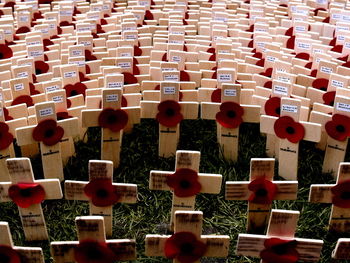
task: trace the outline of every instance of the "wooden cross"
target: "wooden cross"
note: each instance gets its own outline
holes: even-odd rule
[[[295,200],[297,197],[298,185],[298,181],[273,181],[275,159],[271,158],[252,158],[250,164],[250,182],[238,181],[237,182],[231,181],[226,181],[226,200],[248,200],[247,232],[260,233],[265,232],[271,210],[273,200]]]
[[[198,102],[179,102],[179,98],[180,82],[164,82],[166,81],[160,83],[160,102],[156,101],[141,101],[141,118],[156,118],[159,123],[159,156],[165,157],[169,157],[175,154],[178,142],[180,123],[182,119],[197,119],[198,115]]]
[[[42,249],[39,247],[22,247],[14,246],[9,226],[7,222],[0,222],[0,234],[1,232],[0,241],[0,248],[7,248],[8,250],[12,255],[12,257],[8,262],[26,262],[40,263],[44,263],[44,257]],[[0,251],[0,258],[5,258],[5,263],[6,261],[7,263],[6,259],[9,255],[6,253],[2,254]]]
[[[40,142],[40,146],[43,169],[45,178],[57,178],[62,181],[64,179],[60,143],[61,139],[78,135],[79,131],[77,118],[73,118],[57,121],[55,106],[54,102],[37,103],[35,106],[37,125],[28,126],[16,129],[16,133],[17,143],[19,146],[37,143]]]
[[[102,90],[102,109],[91,109],[82,111],[82,123],[83,127],[101,127],[102,134],[101,135],[101,160],[109,160],[113,162],[115,168],[119,166],[121,145],[122,141],[123,130],[127,125],[131,126],[134,124],[139,122],[140,114],[140,107],[130,107],[122,108],[121,106],[123,93],[121,88],[110,88]]]
[[[236,255],[249,256],[262,258],[264,263],[282,262],[281,257],[285,256],[287,251],[295,250],[292,256],[297,256],[295,262],[318,262],[323,244],[322,240],[298,238],[294,237],[300,212],[296,211],[280,210],[272,209],[268,229],[266,235],[244,234],[239,234],[238,237]],[[280,245],[274,246],[270,243],[276,243]],[[269,257],[264,256],[269,253]],[[283,242],[275,242],[279,240]]]
[[[334,259],[334,262],[337,262],[337,260],[343,260],[350,259],[350,238],[341,238],[337,241],[335,249],[332,252],[332,259]]]
[[[18,207],[25,235],[26,240],[44,240],[48,239],[48,235],[41,205],[40,203],[44,200],[59,199],[63,198],[59,180],[57,179],[49,179],[35,180],[34,177],[31,164],[29,158],[14,158],[7,160],[7,168],[11,178],[10,182],[0,183],[0,202],[7,202],[12,201],[16,203]]]
[[[175,220],[174,233],[172,236],[166,235],[146,235],[145,244],[145,252],[146,256],[153,257],[157,256],[162,257],[166,257],[173,260],[174,263],[183,262],[180,258],[190,258],[194,261],[185,261],[196,263],[200,262],[200,257],[208,257],[225,258],[228,256],[229,248],[229,236],[225,235],[202,235],[203,213],[200,211],[175,211]],[[175,254],[173,249],[178,250]],[[196,253],[192,253],[195,248]]]
[[[337,180],[336,184],[329,185],[319,184],[315,184],[310,186],[309,202],[316,203],[331,203],[332,207],[329,224],[329,229],[333,231],[342,232],[350,232],[350,204],[348,196],[350,193],[349,189],[350,181],[350,163],[340,163],[338,171]]]
[[[65,198],[68,200],[78,200],[89,201],[90,209],[90,215],[99,215],[104,217],[107,237],[112,235],[112,220],[113,204],[118,203],[137,203],[137,185],[133,184],[113,183],[113,163],[110,161],[103,161],[89,160],[89,182],[65,180]]]
[[[242,122],[247,122],[256,123],[260,122],[260,106],[252,105],[240,105],[240,95],[241,89],[240,85],[232,84],[223,84],[221,91],[221,103],[207,102],[201,102],[201,118],[206,119],[212,119],[217,121],[217,135],[219,143],[222,148],[225,159],[237,161],[238,153],[239,131],[239,127]]]
[[[100,216],[83,216],[81,217],[76,217],[75,221],[78,234],[78,241],[59,241],[51,242],[51,254],[55,263],[63,263],[80,262],[87,262],[94,260],[104,262],[108,262],[136,260],[136,244],[135,240],[125,239],[120,239],[106,240],[104,218]]]
[[[288,180],[296,180],[297,178],[298,163],[299,141],[302,140],[316,142],[320,141],[321,135],[321,124],[299,121],[300,116],[301,100],[283,97],[281,100],[281,111],[280,118],[266,115],[261,115],[260,130],[263,133],[276,135],[279,139],[279,175]]]
[[[196,151],[176,151],[176,155],[175,172],[165,171],[158,171],[152,170],[150,173],[149,188],[152,190],[162,190],[173,191],[171,218],[170,228],[173,229],[173,221],[174,213],[178,210],[194,210],[195,200],[197,193],[204,193],[217,194],[221,191],[222,175],[216,174],[211,174],[199,173],[200,157],[200,152]]]
[[[15,136],[15,132],[16,128],[22,127],[27,125],[27,118],[20,118],[12,120],[5,121],[5,108],[0,100],[0,126],[1,128],[0,135],[1,133],[0,140],[1,145],[0,150],[0,181],[9,181],[10,177],[8,171],[6,167],[6,160],[9,158],[14,158],[15,156],[13,141]]]

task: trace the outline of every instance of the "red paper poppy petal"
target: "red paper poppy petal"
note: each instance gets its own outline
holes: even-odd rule
[[[288,49],[294,49],[295,45],[295,36],[291,36],[288,40],[286,46]]]
[[[287,136],[288,141],[292,142],[293,143],[297,143],[303,139],[305,135],[305,130],[303,125],[299,123],[295,122],[293,126],[294,130],[295,128],[295,133],[292,135]]]
[[[336,93],[336,91],[332,91],[325,93],[322,97],[322,98],[324,102],[324,104],[331,106],[335,105],[334,104],[334,101]]]
[[[94,240],[86,240],[79,242],[78,246],[74,248],[74,256],[75,262],[80,263],[112,263],[116,261],[117,257],[115,253],[108,247],[106,243],[102,242],[98,242]]]
[[[188,73],[182,70],[181,72],[180,70],[180,81],[190,81],[190,77]]]
[[[168,186],[174,190],[174,194],[179,197],[187,197],[194,196],[199,193],[202,187],[198,180],[198,173],[195,171],[191,169],[185,168],[181,168],[183,169],[179,169],[173,174],[168,176],[166,182]]]
[[[8,191],[9,196],[19,207],[23,208],[27,208],[34,204],[38,204],[42,202],[45,198],[45,191],[43,187],[39,184],[33,183],[18,183],[20,184],[11,185]],[[23,195],[23,191],[26,191],[26,195]]]
[[[218,88],[214,90],[211,95],[211,102],[213,102],[220,103],[221,101],[221,89]]]
[[[98,119],[99,125],[103,128],[107,128],[111,130],[113,132],[118,132],[124,128],[127,125],[128,121],[128,115],[125,111],[120,109],[116,110],[109,108],[103,110],[100,114]]]
[[[124,72],[122,73],[124,76],[124,85],[133,84],[139,83],[138,82],[138,81],[136,77],[132,74],[128,72]]]
[[[291,123],[287,121],[289,120],[286,121],[285,117],[281,117],[275,121],[274,125],[274,129],[276,136],[282,139],[283,139],[287,138],[288,134],[286,131],[286,127],[287,128],[289,123]]]
[[[64,129],[62,127],[58,126],[56,128],[53,136],[46,138],[45,136],[44,139],[42,141],[45,145],[50,146],[56,145],[56,144],[60,142],[64,135]]]
[[[30,32],[30,28],[25,26],[21,27],[16,30],[16,34],[21,34]]]
[[[9,132],[9,128],[7,124],[2,122],[0,124],[0,150],[2,150],[6,149],[10,146],[14,139],[13,135],[10,133]]]
[[[13,52],[11,48],[4,44],[0,44],[0,59],[7,59],[12,57],[13,56]]]
[[[150,12],[152,11],[146,10],[144,18],[144,20],[154,20],[154,17],[152,13]]]
[[[260,59],[257,63],[256,61],[256,65],[262,67],[264,67],[265,63],[265,59]]]
[[[293,31],[294,29],[295,28],[291,27],[287,30],[286,29],[285,36],[292,36],[293,35]]]
[[[263,250],[260,254],[260,258],[265,261],[263,262],[270,263],[282,262],[285,263],[294,263],[298,261],[299,257],[298,255],[293,255],[295,254],[289,255],[281,255],[277,254],[273,251],[269,250]]]
[[[343,141],[347,139],[346,138],[350,136],[350,118],[346,116],[338,114],[334,114],[336,115],[333,115],[332,120],[326,123],[325,126],[326,131],[328,135],[334,139],[339,141]],[[338,129],[339,126],[341,126],[341,130]]]
[[[264,107],[266,115],[278,117],[280,116],[280,112],[281,98],[279,97],[270,97],[266,102]]]
[[[22,95],[16,98],[12,101],[11,106],[22,104],[26,104],[28,108],[29,107],[34,105],[33,101],[31,97],[27,95]]]
[[[248,185],[248,189],[253,192],[252,193],[248,200],[253,203],[264,204],[271,204],[272,202],[275,198],[277,191],[277,187],[273,182],[269,181],[264,178],[260,178],[255,180],[254,180]]]
[[[294,57],[305,60],[309,60],[310,59],[310,55],[307,53],[299,53]]]
[[[7,262],[9,263],[21,263],[21,258],[17,251],[12,248],[12,247],[5,245],[0,245],[0,258],[5,258],[5,259],[9,258],[11,260]],[[6,261],[7,260],[3,261],[6,262]]]
[[[134,56],[142,56],[142,49],[139,47],[135,45],[134,48]]]
[[[49,71],[49,66],[46,62],[42,61],[35,61],[35,69],[37,73],[36,75],[46,73]]]
[[[324,78],[320,78],[315,80],[312,82],[312,87],[316,89],[325,90],[327,90],[328,85],[329,81],[329,80]]]
[[[92,204],[98,207],[105,207],[110,206],[118,202],[118,201],[120,197],[116,191],[116,189],[112,184],[111,180],[109,179],[96,179],[92,180],[86,185],[84,189],[84,193],[91,199]],[[102,195],[98,193],[102,190],[105,193]]]
[[[176,113],[174,116],[170,117],[166,114],[162,112],[161,112],[156,115],[156,120],[162,125],[171,128],[169,127],[174,127],[180,123],[183,119],[183,115],[180,113]]]

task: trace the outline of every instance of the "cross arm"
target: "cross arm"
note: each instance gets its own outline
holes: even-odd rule
[[[128,124],[132,125],[138,123],[140,123],[141,111],[140,107],[134,106],[136,107],[131,107],[121,108],[126,111],[128,115]]]
[[[119,195],[119,199],[118,202],[125,203],[136,203],[137,201],[137,185],[135,184],[126,184],[116,183],[112,185],[114,185],[116,186],[116,190]]]
[[[156,256],[160,256],[165,257],[164,249],[166,240],[171,236],[165,235],[146,235],[145,244],[145,255],[151,257]]]
[[[260,120],[260,132],[268,134],[274,134],[274,125],[275,121],[279,118],[275,117],[266,115],[261,115]]]
[[[20,146],[37,143],[38,142],[34,140],[32,135],[33,131],[36,126],[37,125],[33,125],[31,126],[21,127],[16,129],[16,132],[17,144]]]
[[[250,182],[241,182],[237,181],[239,182],[226,182],[226,194],[225,198],[228,200],[248,200],[251,193],[251,192],[248,188]],[[277,187],[277,192],[275,198],[275,200],[295,200],[297,197],[298,186],[298,182],[296,181],[273,181],[273,182]]]
[[[66,119],[58,121],[57,124],[63,128],[64,130],[64,136],[62,137],[71,137],[79,134],[79,122],[77,117],[73,117],[73,118]]]
[[[332,196],[331,189],[334,185],[315,184],[310,186],[309,198],[309,202],[314,203],[332,203]]]
[[[206,119],[215,120],[216,119],[216,115],[220,110],[220,103],[206,102],[202,102],[201,105],[201,117],[202,119]]]
[[[319,142],[321,139],[321,132],[322,132],[321,128],[321,124],[308,122],[300,121],[300,123],[304,126],[305,130],[305,133],[304,140],[315,142]]]
[[[24,127],[28,125],[27,120],[26,118],[19,118],[17,119],[11,120],[6,122],[7,125],[8,123],[9,128],[9,132],[14,135],[15,135],[15,132],[17,128]]]
[[[264,244],[265,240],[271,238],[267,236],[256,235],[252,234],[238,234],[238,240],[236,254],[239,255],[245,256],[260,257],[260,252],[264,250]],[[299,260],[302,261],[313,262],[317,262],[319,259],[323,244],[323,240],[304,239],[298,238],[293,239],[297,242],[296,249],[299,254]]]
[[[158,111],[158,106],[160,102],[158,101],[142,101],[140,102],[141,110],[141,118],[155,118]]]
[[[38,247],[30,247],[32,248],[26,247],[14,247],[14,251],[15,249],[20,255],[23,262],[40,263],[44,263],[44,257],[42,249]]]
[[[81,112],[82,118],[82,126],[85,127],[95,127],[99,126],[98,119],[99,116],[102,111],[101,109],[86,109],[88,110],[84,110]]]
[[[243,118],[243,122],[258,123],[260,122],[260,115],[261,107],[257,105],[240,105],[243,107],[244,111]]]
[[[121,239],[119,240],[107,240],[107,244],[110,249],[115,253],[117,261],[121,261],[134,260],[136,259],[136,242],[135,240],[125,239]]]
[[[325,132],[325,124],[332,119],[332,116],[328,114],[320,112],[315,111],[311,111],[310,116],[310,121],[313,122],[321,124],[323,132],[324,130]]]
[[[199,104],[198,102],[179,102],[179,103],[181,107],[181,112],[183,115],[184,119],[196,119],[198,118]]]

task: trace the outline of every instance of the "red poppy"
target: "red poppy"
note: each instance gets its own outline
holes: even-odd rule
[[[317,79],[312,82],[312,86],[313,88],[321,90],[326,91],[328,86],[329,80],[324,78],[319,78]]]
[[[13,136],[9,131],[9,127],[6,123],[2,122],[0,122],[0,150],[2,150],[6,149],[10,146],[13,141],[14,137]]]
[[[209,57],[209,61],[216,61],[216,54],[215,53],[213,54]]]
[[[35,183],[19,183],[17,184],[11,185],[9,189],[8,190],[8,194],[12,201],[22,208],[27,208],[34,204],[40,204],[45,198],[45,191],[43,187],[39,184]]]
[[[323,96],[323,98],[322,96],[325,105],[334,106],[334,102],[336,93],[336,91],[329,91],[331,92],[326,92]]]
[[[97,60],[97,57],[91,54],[93,53],[89,50],[87,49],[84,51],[85,55],[85,59],[86,61],[90,61]]]
[[[343,45],[335,45],[331,50],[331,51],[339,53],[342,53]]]
[[[214,90],[211,95],[211,102],[213,102],[220,103],[221,101],[221,89],[218,88]]]
[[[295,240],[288,240],[277,238],[270,238],[265,240],[264,245],[265,249],[260,253],[260,256],[263,261],[267,263],[277,263],[275,262],[284,263],[293,263],[297,262],[299,258],[299,254],[296,249],[297,244]]]
[[[261,59],[263,58],[263,54],[261,52],[257,52],[255,48],[252,52],[254,53],[253,57]]]
[[[276,120],[274,125],[274,129],[276,136],[282,139],[286,139],[290,142],[292,143],[296,143],[303,139],[305,134],[305,130],[302,124],[299,123],[294,121],[291,117],[287,116],[283,116]]]
[[[209,47],[211,48],[208,48],[206,52],[214,54],[216,53],[216,49],[213,47]]]
[[[67,21],[61,21],[59,25],[60,27],[67,26],[76,26],[72,23]]]
[[[85,92],[87,88],[85,84],[78,82],[73,85],[74,84],[69,84],[63,87],[66,91],[66,96],[69,97],[76,96],[80,94],[82,94],[85,98]]]
[[[295,36],[291,36],[287,41],[286,46],[288,49],[294,49],[295,45]]]
[[[289,37],[293,36],[293,32],[294,28],[292,27],[291,27],[285,32],[285,36],[291,36]]]
[[[0,59],[7,59],[12,57],[13,56],[13,52],[12,49],[5,44],[0,44]]]
[[[22,34],[30,32],[30,28],[26,26],[21,26],[23,27],[18,28],[15,33],[18,34]]]
[[[99,179],[94,179],[89,182],[84,188],[84,192],[90,199],[93,205],[97,206],[98,207],[104,207],[111,206],[118,202],[118,201],[120,197],[117,192],[110,179],[98,178]]]
[[[144,18],[144,20],[154,20],[154,17],[150,10],[146,10]]]
[[[268,180],[267,180],[263,177],[256,179],[249,183],[248,188],[252,193],[250,195],[248,200],[253,203],[260,204],[271,204],[272,202],[275,198],[277,191],[277,186],[272,182]]]
[[[164,53],[163,57],[162,55],[162,60],[160,60],[166,62],[167,60],[167,53]]]
[[[79,242],[79,245],[74,248],[74,258],[75,262],[80,263],[112,263],[116,261],[117,257],[115,253],[108,246],[106,242],[99,242],[95,240],[90,239],[86,239]]]
[[[109,129],[113,132],[118,132],[124,128],[127,125],[128,121],[128,115],[124,110],[120,109],[115,110],[111,108],[110,108],[103,109],[98,118],[98,122],[100,127]]]
[[[333,48],[336,44],[337,38],[335,37],[329,42],[329,46],[333,46]]]
[[[124,85],[134,84],[138,83],[138,81],[136,77],[135,78],[134,74],[127,72],[125,72],[121,73],[124,75]]]
[[[188,73],[182,70],[180,72],[180,81],[190,81],[190,77]]]
[[[41,93],[39,91],[35,89],[35,87],[33,83],[29,83],[30,91],[30,95],[36,95]]]
[[[311,69],[312,67],[313,62],[312,64],[312,62],[308,62],[307,65],[306,63],[304,67],[308,69]]]
[[[50,50],[46,47],[48,46],[54,45],[54,44],[50,39],[44,39],[43,41],[44,49],[45,51],[49,51]]]
[[[35,22],[35,20],[44,18],[42,15],[42,13],[40,11],[33,14],[33,19]]]
[[[13,9],[16,4],[16,2],[14,1],[10,1],[6,3],[5,2],[4,7],[11,7]]]
[[[265,111],[266,114],[270,116],[280,117],[280,112],[281,98],[279,97],[270,97],[266,102],[264,107]]]
[[[78,10],[76,6],[75,6],[73,10],[73,14],[74,18],[77,14],[81,14],[81,11]]]
[[[310,59],[310,55],[307,53],[301,52],[303,53],[300,53],[296,54],[295,58],[298,58],[304,60],[309,60]]]
[[[4,261],[1,260],[1,262],[8,263],[21,263],[21,258],[17,251],[15,251],[12,247],[5,245],[0,245],[0,259],[4,259]]]
[[[329,121],[325,124],[325,128],[328,135],[332,138],[339,141],[345,141],[350,135],[350,117],[344,115],[338,114],[334,114],[331,121]]]
[[[265,59],[263,58],[258,61],[256,63],[257,66],[264,67],[265,63]]]
[[[244,113],[244,109],[237,103],[228,101],[227,102],[223,102],[220,106],[220,110],[216,115],[216,121],[221,125],[224,127],[229,128],[237,128],[243,121],[242,117]]]
[[[167,127],[173,127],[177,125],[183,120],[183,116],[181,112],[181,105],[176,101],[170,100],[166,100],[161,102],[158,106],[158,112],[156,116],[157,121],[161,124]]]
[[[43,73],[47,73],[50,67],[49,66],[46,62],[42,61],[35,61],[35,71],[36,75],[43,74]]]
[[[329,16],[325,18],[322,22],[325,23],[330,23],[330,17]]]
[[[267,88],[272,89],[272,81],[266,81],[263,86],[263,87]]]
[[[65,112],[57,112],[56,114],[58,122],[60,120],[62,120],[71,118],[73,117],[69,115],[68,112],[64,111]]]
[[[174,194],[179,197],[189,197],[194,196],[199,193],[201,189],[201,185],[198,180],[198,173],[195,171],[191,169],[187,168],[183,168],[181,169],[177,169],[175,173],[167,177],[167,185],[173,189],[174,190]]]
[[[259,73],[259,75],[262,75],[267,77],[271,77],[272,76],[273,68],[269,68],[267,69],[263,72]]]
[[[96,25],[97,34],[101,34],[106,32],[103,30],[101,25],[99,24]]]
[[[32,135],[32,136],[35,141],[42,142],[46,145],[48,146],[52,146],[57,144],[63,138],[64,132],[63,128],[59,126],[58,126],[56,121],[52,119],[48,119],[40,122],[38,124],[34,129]]]
[[[90,79],[86,77],[84,73],[83,72],[79,72],[79,78],[80,82],[89,81]]]
[[[337,59],[342,61],[347,62],[349,55],[345,55],[345,56],[337,58]]]
[[[248,44],[249,49],[250,48],[253,48],[254,44],[254,40],[251,40]]]
[[[13,117],[9,115],[9,113],[8,109],[4,108],[3,109],[5,120],[6,121],[13,120]]]
[[[134,56],[142,56],[142,50],[138,45],[134,45]]]
[[[244,31],[249,32],[254,32],[254,24],[253,24],[251,25],[250,26],[247,30]]]
[[[324,8],[319,7],[319,8],[314,9],[314,13],[316,17],[317,16],[319,11],[328,11]]]
[[[26,104],[28,108],[29,107],[34,105],[33,99],[28,95],[22,95],[20,96],[19,96],[12,101],[11,106],[22,104]]]
[[[333,193],[332,200],[333,205],[334,205],[341,208],[350,208],[350,184],[350,180],[346,180],[344,181],[338,182],[337,185],[336,185],[331,188],[332,195]]]
[[[51,4],[53,1],[54,0],[38,0],[38,4]]]
[[[167,239],[165,243],[164,251],[167,258],[172,259],[176,259],[176,261],[183,263],[188,263],[197,262],[205,253],[207,249],[206,244],[199,240],[197,238],[193,233],[189,232],[177,232]]]

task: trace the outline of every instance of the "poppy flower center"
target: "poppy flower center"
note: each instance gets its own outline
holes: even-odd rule
[[[181,254],[192,254],[194,249],[195,249],[193,245],[194,244],[188,243],[185,243],[181,244],[180,248]]]
[[[102,188],[100,190],[99,188],[96,192],[96,195],[101,198],[105,198],[109,195],[108,194],[107,190],[106,190]]]
[[[280,115],[280,107],[278,107],[275,109],[275,113],[278,115]]]
[[[272,251],[276,254],[279,255],[283,255],[287,253],[287,250],[288,248],[286,244],[280,244],[282,245],[277,245],[272,247]]]
[[[345,127],[342,125],[337,125],[336,128],[337,131],[342,133],[345,132]]]
[[[236,116],[236,112],[232,110],[230,110],[227,112],[227,116],[230,118],[235,118]]]
[[[54,129],[48,129],[47,131],[46,129],[44,136],[45,138],[49,138],[53,136],[55,133]]]
[[[266,196],[268,192],[267,191],[266,189],[262,188],[261,188],[256,191],[256,195],[262,197]]]
[[[80,94],[76,91],[76,90],[72,90],[70,93],[70,96],[75,96]]]
[[[345,200],[349,200],[350,198],[350,192],[346,191],[342,193],[341,193],[340,197]]]
[[[30,197],[31,195],[31,189],[29,188],[25,189],[21,189],[20,191],[20,195],[23,197]],[[0,262],[2,262],[1,259]]]
[[[327,91],[327,87],[322,86],[321,88],[320,86],[320,90],[325,91]]]
[[[292,127],[290,126],[286,128],[286,132],[289,134],[294,134],[295,133],[295,129]]]
[[[86,252],[86,257],[91,260],[94,261],[94,260],[98,261],[102,259],[100,258],[103,258],[103,255],[99,249],[95,247],[90,247]]]
[[[3,263],[10,263],[11,261],[11,259],[8,255],[4,254],[0,254],[0,262]]]
[[[35,69],[36,75],[40,75],[42,72],[42,70],[38,68]]]
[[[186,189],[190,188],[191,185],[189,181],[185,180],[181,180],[183,181],[180,181],[180,184],[181,188]]]
[[[174,109],[170,108],[166,109],[166,112],[165,112],[167,116],[171,117],[175,115],[175,113]]]
[[[0,59],[3,59],[4,57],[3,53],[0,52]]]
[[[117,117],[115,115],[111,114],[110,116],[109,114],[107,121],[109,124],[113,124],[117,122]]]

